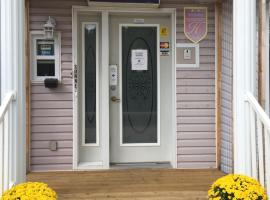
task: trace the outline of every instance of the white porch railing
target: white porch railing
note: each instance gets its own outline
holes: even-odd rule
[[[16,148],[16,144],[13,140],[15,135],[14,134],[13,127],[14,123],[12,123],[13,116],[13,110],[12,112],[13,106],[12,102],[15,98],[15,92],[9,92],[4,98],[0,107],[0,197],[3,192],[11,187],[14,183],[14,177],[16,174],[15,166],[16,164],[16,156],[15,152]]]
[[[260,181],[261,184],[267,189],[267,193],[270,198],[270,120],[268,116],[258,102],[252,93],[248,92],[246,101],[248,106],[249,111],[249,117],[248,115],[249,120],[247,125],[250,126],[250,130],[247,136],[250,137],[251,145],[250,143],[251,149],[251,162],[252,176]]]

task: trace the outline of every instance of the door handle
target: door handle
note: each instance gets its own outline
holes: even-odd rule
[[[120,99],[115,96],[112,96],[111,99],[111,101],[116,102],[120,102]]]

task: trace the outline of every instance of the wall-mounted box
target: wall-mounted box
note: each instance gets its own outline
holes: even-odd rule
[[[60,32],[54,32],[54,38],[52,39],[44,39],[44,36],[43,31],[32,31],[31,34],[30,58],[31,60],[31,77],[32,83],[43,83],[45,79],[51,78],[53,79],[57,79],[60,83],[61,79],[61,36]]]
[[[200,63],[200,59],[199,44],[183,43],[180,43],[176,44],[176,67],[179,68],[195,68],[199,67]]]

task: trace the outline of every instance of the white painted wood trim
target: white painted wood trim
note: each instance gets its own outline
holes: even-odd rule
[[[176,20],[177,15],[176,13],[176,9],[172,9],[171,12],[171,19],[172,35],[172,66],[173,64],[172,77],[173,77],[172,84],[172,109],[171,114],[172,112],[172,141],[172,166],[175,168],[179,167],[178,166],[178,156],[177,154],[178,150],[178,146],[177,139],[178,141],[177,130],[177,95],[176,80],[177,76],[176,71],[176,46],[177,40],[176,35],[177,18]]]
[[[72,47],[73,45],[72,51],[73,59],[72,63],[73,79],[73,85],[72,83],[73,89],[73,169],[78,169],[78,156],[79,158],[78,151],[78,126],[78,93],[76,89],[75,88],[74,78],[74,74],[77,64],[77,51],[78,47],[77,40],[78,33],[77,32],[77,17],[78,13],[76,9],[72,9]]]
[[[120,130],[120,146],[125,147],[144,147],[155,146],[159,146],[161,145],[160,136],[160,44],[160,31],[159,24],[119,24],[119,83],[120,99],[121,99],[119,108]],[[134,27],[156,27],[157,31],[157,143],[138,143],[124,144],[122,138],[123,140],[123,114],[122,116],[123,110],[123,103],[122,98],[123,100],[122,91],[122,62],[122,27],[125,27],[123,26]]]
[[[234,173],[243,173],[247,175],[251,175],[251,168],[250,164],[251,159],[250,146],[251,142],[249,137],[245,137],[248,130],[247,123],[249,116],[248,106],[245,102],[245,96],[246,92],[251,91],[254,95],[255,89],[255,69],[256,63],[255,59],[256,53],[255,54],[256,47],[255,43],[256,39],[256,0],[233,0],[233,54],[234,59],[233,62],[233,89],[234,123]]]
[[[12,110],[10,111],[11,119],[10,119],[12,131],[12,145],[14,145],[13,150],[9,154],[9,155],[13,161],[13,166],[11,167],[10,180],[9,186],[13,184],[17,184],[26,180],[26,150],[25,127],[25,66],[24,59],[25,57],[24,22],[24,0],[11,0],[9,1],[1,0],[1,12],[0,10],[1,20],[1,57],[0,61],[2,66],[3,66],[1,74],[1,94],[2,98],[10,91],[15,91],[16,95],[16,101],[12,102]]]
[[[101,31],[102,29],[102,44],[101,51],[102,49],[101,59],[102,57],[101,66],[101,70],[103,75],[101,79],[101,115],[100,114],[102,126],[101,127],[101,134],[103,144],[102,145],[102,152],[103,168],[105,169],[109,169],[110,167],[110,142],[109,136],[110,138],[109,131],[109,105],[110,101],[109,96],[109,33],[109,12],[105,11],[104,11],[101,16],[102,26]]]
[[[82,90],[81,94],[82,98],[82,111],[81,109],[82,117],[82,132],[81,145],[83,146],[96,147],[100,146],[100,140],[99,142],[100,132],[100,118],[99,120],[100,113],[100,109],[99,100],[100,100],[99,96],[100,92],[99,83],[100,76],[99,71],[99,24],[96,22],[82,22],[82,46],[81,44],[82,50],[82,57],[81,55],[82,63]],[[85,101],[85,68],[85,34],[84,30],[86,25],[95,25],[96,29],[96,143],[85,143],[85,106],[86,102]]]

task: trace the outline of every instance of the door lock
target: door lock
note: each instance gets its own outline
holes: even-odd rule
[[[116,102],[120,102],[120,99],[115,96],[112,96],[111,99],[111,101]]]

